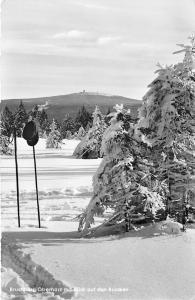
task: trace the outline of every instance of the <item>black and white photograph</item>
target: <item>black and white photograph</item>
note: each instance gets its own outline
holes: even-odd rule
[[[1,90],[0,113],[1,223],[1,300],[61,300],[65,299],[80,300],[195,300],[195,0],[1,0]]]

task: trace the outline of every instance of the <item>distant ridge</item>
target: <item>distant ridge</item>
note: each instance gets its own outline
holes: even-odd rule
[[[94,110],[95,105],[99,106],[102,113],[107,114],[108,109],[112,109],[114,105],[123,103],[127,107],[131,109],[132,115],[136,116],[138,108],[140,107],[142,102],[139,100],[129,98],[121,96],[111,95],[95,92],[91,92],[81,91],[83,92],[69,94],[65,95],[54,96],[34,98],[28,98],[14,99],[2,100],[0,104],[0,110],[2,111],[6,104],[12,112],[16,110],[21,100],[22,100],[26,110],[28,111],[32,109],[34,105],[39,105],[44,106],[50,119],[54,118],[61,122],[67,112],[70,116],[74,117],[77,113],[80,107],[83,105],[91,112]]]

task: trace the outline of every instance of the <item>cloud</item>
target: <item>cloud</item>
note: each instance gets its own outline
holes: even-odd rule
[[[60,40],[65,40],[70,43],[75,43],[72,45],[77,45],[78,41],[79,42],[79,46],[81,42],[85,44],[89,44],[95,46],[102,46],[117,43],[121,40],[122,40],[122,38],[118,36],[98,36],[98,34],[94,32],[83,31],[74,29],[75,30],[64,31],[66,32],[60,32],[53,35],[52,38]]]
[[[92,9],[96,9],[107,10],[111,8],[100,4],[85,2],[79,1],[74,1],[76,2],[72,2],[75,4],[86,8]]]
[[[52,36],[52,43],[54,42],[55,45],[63,45],[63,47],[79,49],[77,48],[87,48],[96,47],[97,45],[97,36],[92,32],[77,30],[73,29],[75,30],[64,31],[66,32],[61,32],[57,33]]]
[[[88,33],[87,35],[87,32],[78,30],[71,30],[69,31],[57,33],[54,36],[53,34],[53,38],[58,39],[78,39],[82,38],[87,37]]]
[[[106,45],[115,43],[120,41],[121,39],[121,37],[113,36],[101,36],[103,37],[99,37],[97,40],[97,44],[102,45]]]

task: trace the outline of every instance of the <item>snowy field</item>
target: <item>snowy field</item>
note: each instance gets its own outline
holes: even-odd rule
[[[92,176],[98,167],[101,160],[85,160],[75,159],[71,156],[79,141],[65,141],[61,149],[45,149],[45,140],[40,140],[36,147],[38,175],[38,182],[42,229],[37,228],[36,200],[33,165],[32,148],[26,145],[24,140],[18,138],[18,155],[21,219],[21,228],[17,228],[17,218],[14,157],[1,157],[1,210],[3,239],[2,246],[2,299],[41,299],[45,300],[74,298],[79,299],[159,299],[191,300],[195,299],[195,229],[189,229],[183,233],[177,228],[172,232],[166,227],[151,225],[144,229],[138,231],[117,235],[113,234],[107,237],[89,238],[81,238],[77,231],[78,223],[74,219],[86,206],[90,199],[92,192]],[[45,292],[41,287],[54,288],[49,292]],[[67,292],[53,291],[56,286]],[[98,217],[96,226],[104,220]]]
[[[79,213],[87,204],[90,198],[92,189],[92,177],[101,160],[79,160],[71,157],[74,149],[79,141],[75,140],[71,141],[65,141],[61,149],[45,149],[45,141],[41,139],[35,148],[37,161],[38,184],[42,225],[45,226],[50,221],[60,221],[68,220]],[[36,195],[35,190],[34,163],[32,153],[32,147],[29,147],[24,140],[18,138],[18,159],[19,179],[20,199],[21,221],[21,225],[29,226],[37,224]],[[2,203],[1,207],[2,211],[2,225],[9,226],[11,221],[11,226],[17,226],[16,192],[15,171],[15,162],[14,157],[1,157],[1,177]]]

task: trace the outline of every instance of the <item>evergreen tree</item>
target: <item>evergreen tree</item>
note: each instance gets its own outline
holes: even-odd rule
[[[85,135],[86,133],[83,127],[81,126],[79,129],[78,133],[77,134],[77,138],[82,140],[82,139]]]
[[[50,123],[48,119],[48,116],[45,110],[42,106],[43,105],[35,105],[31,111],[29,113],[29,118],[35,121],[36,121],[39,126],[39,132],[41,136],[49,134],[50,128]]]
[[[28,114],[27,114],[23,104],[22,101],[21,101],[16,112],[14,116],[14,122],[16,130],[16,134],[19,138],[20,137],[22,136],[22,132],[24,127],[28,120]]]
[[[56,121],[53,118],[53,121],[50,127],[50,132],[47,138],[46,143],[46,148],[60,148],[61,135],[59,130],[58,130]]]
[[[14,126],[14,117],[12,113],[6,105],[1,115],[1,120],[0,127],[1,135],[2,135],[8,138],[9,140],[10,141],[12,137]]]
[[[106,222],[111,223],[130,221],[134,221],[148,218],[152,219],[156,217],[158,212],[164,209],[163,198],[163,192],[156,179],[152,174],[153,167],[148,159],[149,147],[134,136],[134,126],[131,122],[131,117],[129,111],[125,110],[122,105],[116,105],[116,111],[113,115],[110,126],[105,131],[102,142],[102,149],[104,156],[100,165],[93,179],[93,196],[86,209],[79,217],[79,230],[87,230],[94,221],[94,216],[109,207],[112,212]]]
[[[49,131],[50,123],[49,123],[47,114],[45,110],[44,109],[40,109],[37,114],[37,117],[36,118],[39,124],[40,129],[42,136],[45,131],[46,134],[49,133]]]
[[[86,128],[85,129],[86,133],[89,131],[92,125],[91,122],[88,122]]]
[[[180,45],[183,49],[177,52],[184,52],[185,56],[183,62],[170,67],[161,68],[157,71],[158,75],[156,79],[149,85],[149,90],[143,99],[143,105],[140,111],[140,120],[138,124],[138,134],[142,131],[142,138],[154,149],[152,158],[156,167],[159,181],[166,183],[167,188],[166,209],[166,215],[179,215],[179,222],[183,218],[183,214],[190,201],[194,201],[193,190],[192,175],[194,171],[195,161],[195,125],[194,121],[195,117],[195,71],[194,73],[195,45],[194,38],[191,38],[191,46]],[[191,194],[191,199],[188,198]]]
[[[65,138],[69,140],[73,138],[73,136],[71,132],[72,131],[67,130],[66,133]]]
[[[74,155],[78,158],[88,159],[91,158],[97,158],[102,156],[102,153],[100,153],[102,138],[104,132],[106,128],[106,125],[104,121],[104,118],[101,112],[98,107],[97,105],[93,114],[93,123],[92,127],[78,145],[75,150],[73,154]]]
[[[35,105],[31,111],[29,113],[29,118],[30,116],[32,120],[34,120],[38,118],[39,110],[39,109],[38,105]]]
[[[108,126],[110,125],[110,121],[112,117],[111,115],[111,111],[110,107],[109,107],[105,116],[105,121]]]
[[[74,121],[69,115],[68,113],[63,120],[62,123],[61,128],[61,132],[62,138],[67,138],[67,132],[71,132],[72,135],[76,130],[75,126],[75,122]],[[69,136],[69,133],[68,134]]]
[[[92,118],[91,114],[87,111],[84,105],[83,105],[80,110],[79,110],[77,115],[75,119],[75,123],[77,128],[75,129],[78,130],[81,126],[85,129],[88,123],[88,122],[92,122]]]
[[[5,155],[11,155],[13,152],[12,148],[10,146],[10,140],[8,136],[4,135],[1,134],[0,137],[0,154]]]

